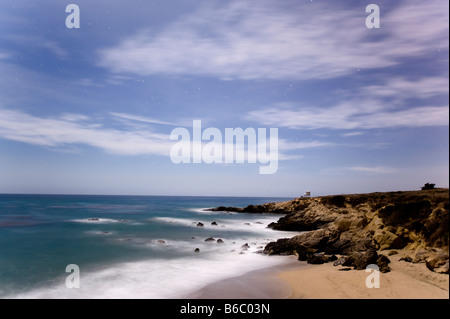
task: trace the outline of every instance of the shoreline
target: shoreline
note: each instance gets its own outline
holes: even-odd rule
[[[399,260],[403,254],[390,257],[391,261],[390,265],[392,270],[387,273],[379,273],[380,283],[380,288],[366,288],[366,278],[373,273],[362,270],[356,270],[341,266],[335,266],[331,263],[315,265],[300,261],[294,256],[286,256],[289,260],[284,264],[251,271],[241,275],[217,281],[182,297],[190,299],[449,299],[449,275],[431,272],[424,263],[410,263]]]
[[[182,298],[195,299],[287,299],[292,295],[293,291],[291,285],[287,282],[279,277],[282,273],[301,269],[307,264],[297,261],[296,257],[292,256],[286,256],[286,263],[283,264],[255,270],[233,277],[223,279],[207,285],[196,291],[187,295]]]
[[[287,299],[449,299],[449,275],[441,274],[430,271],[423,262],[414,264],[399,260],[401,255],[390,256],[392,270],[387,273],[379,273],[380,283],[380,288],[366,288],[366,278],[373,273],[362,270],[354,270],[342,271],[347,267],[335,266],[331,263],[327,263],[320,265],[309,265],[305,267],[283,271],[278,274],[278,278],[289,284],[292,292]]]

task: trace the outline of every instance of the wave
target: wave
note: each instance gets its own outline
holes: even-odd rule
[[[122,223],[125,223],[131,225],[141,225],[142,223],[137,222],[127,219],[119,219],[103,218],[91,217],[93,218],[79,219],[73,219],[68,221],[72,222],[83,223],[102,224]]]
[[[292,259],[280,256],[266,256],[254,254],[235,255],[219,254],[205,258],[200,254],[187,258],[181,258],[168,260],[164,259],[157,259],[134,262],[121,263],[108,266],[103,269],[91,271],[80,268],[80,288],[67,288],[65,284],[66,277],[60,277],[57,284],[40,288],[24,293],[9,296],[5,298],[34,299],[66,299],[88,298],[97,299],[118,298],[122,299],[133,298],[188,298],[201,288],[224,279],[238,276],[254,270],[277,266],[289,263]]]
[[[190,209],[186,209],[186,211],[192,212],[203,215],[232,215],[239,214],[236,212],[232,212],[214,211],[205,211],[206,208],[188,208]]]

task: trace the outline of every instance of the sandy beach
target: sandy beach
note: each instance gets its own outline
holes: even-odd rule
[[[340,266],[335,266],[331,263],[316,265],[301,266],[297,269],[286,270],[276,276],[291,286],[291,295],[287,298],[296,299],[415,299],[449,299],[449,276],[445,274],[441,274],[435,273],[429,270],[424,263],[416,264],[400,261],[401,255],[389,256],[391,261],[390,266],[392,270],[387,273],[379,273],[380,277],[380,288],[366,288],[366,278],[371,274],[363,270],[352,270],[346,271]]]
[[[294,256],[286,257],[286,263],[279,266],[265,268],[258,270],[252,271],[242,275],[222,280],[206,286],[198,291],[182,297],[196,299],[287,299],[291,296],[293,291],[290,282],[280,279],[279,275],[293,271],[301,271],[303,267],[307,267],[306,263],[298,262]]]

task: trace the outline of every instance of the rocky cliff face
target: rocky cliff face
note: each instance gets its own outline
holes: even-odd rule
[[[355,269],[363,269],[369,264],[377,264],[382,272],[389,271],[389,260],[386,255],[393,254],[400,250],[408,255],[404,261],[415,262],[424,262],[430,270],[448,274],[449,260],[449,189],[434,189],[430,190],[329,196],[310,198],[298,198],[287,202],[250,206],[239,210],[243,212],[264,213],[282,213],[286,215],[268,226],[278,230],[303,231],[299,235],[269,243],[263,251],[267,254],[297,255],[299,260],[304,260],[314,264],[334,261],[335,265],[349,266]]]

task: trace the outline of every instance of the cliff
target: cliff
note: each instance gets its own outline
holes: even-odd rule
[[[309,198],[297,198],[288,202],[251,205],[245,208],[221,207],[210,210],[223,210],[253,213],[281,213],[285,215],[276,222],[268,226],[278,230],[301,231],[299,235],[269,243],[264,249],[264,253],[269,254],[297,255],[299,260],[304,260],[315,265],[328,262],[357,269],[365,269],[368,264],[377,264],[382,272],[390,271],[388,257],[401,251],[405,262],[425,263],[430,270],[441,273],[449,273],[449,189],[433,189],[431,190],[390,192],[328,196]]]

